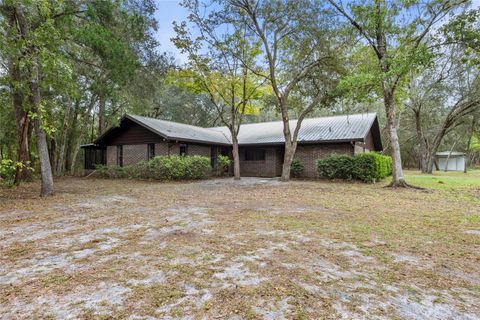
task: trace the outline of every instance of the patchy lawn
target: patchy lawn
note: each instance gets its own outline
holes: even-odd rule
[[[439,171],[434,171],[433,174],[422,174],[417,171],[407,171],[407,179],[409,183],[427,188],[434,189],[450,190],[468,188],[480,188],[480,169],[471,170],[466,174],[462,172],[448,171],[449,172]]]
[[[66,178],[57,181],[57,196],[48,200],[37,198],[38,185],[29,185],[16,189],[0,191],[0,318],[68,318],[169,319],[177,318],[206,319],[356,319],[360,318],[451,319],[480,319],[480,186],[470,185],[456,189],[425,191],[385,189],[382,184],[370,185],[351,183],[311,181],[280,182],[266,179],[243,179],[238,185],[228,179],[188,183],[160,183],[137,181]]]

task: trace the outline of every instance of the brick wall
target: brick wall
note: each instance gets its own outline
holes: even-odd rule
[[[167,142],[155,143],[155,155],[179,155],[180,151],[180,145],[183,143]],[[199,155],[203,156],[210,157],[211,153],[211,146],[209,145],[187,144],[187,155]]]
[[[342,144],[329,144],[307,145],[298,145],[296,151],[294,158],[300,160],[303,164],[305,168],[304,175],[306,177],[311,177],[309,178],[317,177],[316,165],[318,160],[326,157],[332,154],[342,154],[353,155],[354,149],[352,145],[348,143]]]
[[[278,160],[280,157],[280,148],[276,147],[265,147],[265,161],[245,161],[245,148],[239,148],[240,164],[240,168],[241,176],[252,176],[271,177],[278,176],[281,172],[281,166],[279,171]],[[279,162],[283,161],[281,158]]]
[[[116,158],[117,160],[117,147],[115,146],[107,146],[107,155],[106,159],[107,163],[106,164],[110,166],[111,165],[116,165],[117,163]]]
[[[195,145],[191,144],[193,145],[188,145],[187,150],[187,155],[197,155],[204,156],[210,158],[211,154],[211,146],[203,145]]]
[[[147,144],[140,144],[136,145],[124,145],[123,148],[123,164],[126,165],[130,165],[135,164],[139,162],[147,160]]]
[[[134,145],[123,145],[123,165],[129,165],[134,164],[147,159],[148,144],[136,144]],[[155,144],[155,155],[179,155],[180,147],[180,143],[159,142]],[[187,144],[187,155],[198,155],[210,158],[211,150],[211,146],[207,145]],[[117,146],[107,146],[107,165],[117,165]]]

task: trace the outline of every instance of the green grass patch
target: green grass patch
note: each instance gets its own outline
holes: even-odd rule
[[[459,172],[452,172],[436,171],[432,174],[423,174],[417,171],[406,171],[406,178],[407,182],[413,185],[431,189],[446,190],[450,190],[460,188],[471,188],[480,187],[480,170],[471,170],[467,173]]]

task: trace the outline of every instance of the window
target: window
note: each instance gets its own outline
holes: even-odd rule
[[[265,161],[265,149],[252,148],[249,148],[245,149],[245,161]]]
[[[155,157],[155,144],[151,143],[153,144],[148,144],[147,153],[147,159],[149,160]]]
[[[181,144],[180,146],[180,150],[179,152],[180,156],[184,156],[187,155],[187,145],[185,144]]]
[[[117,165],[122,167],[123,165],[123,147],[122,145],[118,145],[117,148]]]

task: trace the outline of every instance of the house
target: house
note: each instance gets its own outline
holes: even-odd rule
[[[465,157],[465,153],[461,152],[451,151],[453,152],[447,151],[442,152],[436,152],[436,162],[438,165],[437,170],[453,171],[464,171],[466,163]]]
[[[227,127],[216,127],[206,128],[134,115],[125,115],[120,121],[119,126],[110,128],[91,144],[82,146],[85,151],[85,169],[93,169],[96,164],[117,165],[128,165],[160,155],[200,155],[210,157],[212,166],[216,168],[217,155],[231,155],[232,146],[230,133]],[[382,146],[378,120],[375,113],[358,114],[304,119],[298,137],[298,144],[295,157],[305,165],[305,177],[316,177],[316,161],[331,154],[345,154],[352,155],[365,152],[382,150]],[[281,175],[284,151],[283,121],[242,124],[238,138],[239,142],[240,164],[242,176],[257,176],[272,177]],[[290,126],[293,130],[297,120],[290,120]]]

